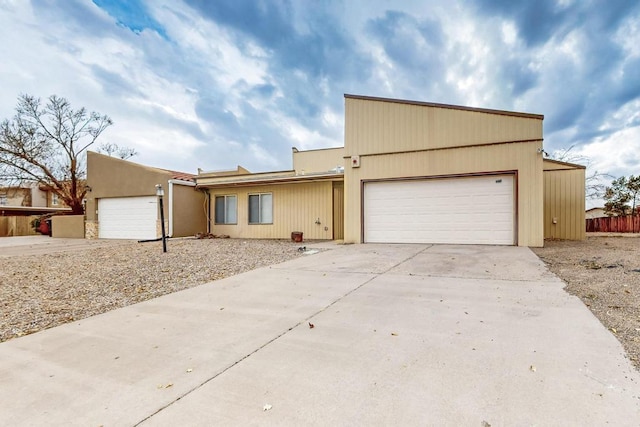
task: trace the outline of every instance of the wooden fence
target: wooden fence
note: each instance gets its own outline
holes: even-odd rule
[[[586,219],[586,232],[607,232],[630,233],[640,233],[640,215],[629,215],[625,216],[609,217]]]
[[[15,236],[21,236],[34,235],[38,234],[31,225],[31,221],[39,216],[0,216],[0,237]]]

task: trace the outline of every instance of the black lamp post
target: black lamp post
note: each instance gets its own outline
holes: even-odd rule
[[[163,201],[164,191],[161,185],[157,183],[156,188],[156,194],[159,199],[159,203],[161,222],[162,237],[163,251],[165,253],[167,252],[166,243],[165,225],[164,220],[164,216]]]

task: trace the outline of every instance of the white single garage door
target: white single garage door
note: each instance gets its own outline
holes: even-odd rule
[[[513,175],[437,179],[371,182],[364,184],[364,241],[371,243],[439,243],[462,244],[488,244],[511,245],[515,243],[515,213],[514,180]]]
[[[144,197],[110,198],[99,199],[98,206],[99,237],[110,239],[152,239],[156,238],[156,222],[158,215],[157,196],[146,196]]]

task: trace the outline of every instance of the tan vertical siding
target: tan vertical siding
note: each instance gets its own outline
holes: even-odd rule
[[[344,167],[344,147],[338,148],[314,150],[293,152],[293,169],[299,174],[305,173],[322,172],[326,172],[335,169],[337,166]]]
[[[362,180],[423,176],[433,176],[481,173],[503,171],[517,171],[517,204],[516,208],[518,228],[518,244],[522,246],[543,246],[543,206],[542,157],[536,152],[541,142],[523,144],[511,144],[398,154],[361,157],[361,168],[348,168],[345,177],[345,241],[361,242],[361,191],[360,184]]]
[[[293,231],[302,232],[305,239],[332,239],[333,233],[333,187],[331,181],[246,187],[231,187],[210,189],[211,199],[211,229],[213,234],[225,234],[235,238],[256,238],[289,239]],[[248,195],[260,193],[272,193],[273,213],[273,224],[248,224]],[[237,224],[233,225],[215,224],[215,199],[216,195],[236,195],[238,208],[237,215]],[[317,219],[321,224],[315,224]]]
[[[517,171],[517,203],[516,207],[518,246],[542,246],[544,233],[543,214],[543,196],[542,155],[538,152],[542,147],[542,117],[502,114],[418,105],[347,98],[345,109],[345,156],[360,155],[360,168],[353,168],[348,165],[345,169],[345,242],[361,242],[361,185],[363,180],[415,177],[426,177],[508,171]]]
[[[334,229],[333,238],[335,240],[344,240],[344,184],[341,182],[333,182],[333,231]]]
[[[347,120],[345,122],[345,156],[379,153],[384,153],[474,145],[523,140],[542,140],[541,120],[537,118],[515,116],[446,108],[428,107],[417,105],[388,102],[379,102],[347,98],[345,108]]]
[[[554,166],[548,167],[545,161],[545,166],[549,170],[544,170],[544,237],[553,239],[584,240],[586,236],[585,227],[585,168],[575,168],[571,169]],[[554,225],[554,218],[557,220]]]

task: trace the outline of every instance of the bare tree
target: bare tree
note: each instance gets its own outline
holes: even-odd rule
[[[9,183],[34,182],[58,195],[65,204],[70,207],[73,214],[84,214],[83,200],[87,190],[85,182],[86,174],[86,150],[95,143],[100,134],[113,123],[108,116],[88,111],[84,108],[75,111],[66,99],[55,95],[50,96],[44,106],[40,99],[23,93],[18,99],[15,116],[10,120],[4,120],[0,125],[0,182]]]
[[[609,181],[615,177],[607,173],[600,173],[598,170],[591,172],[585,177],[585,193],[587,199],[598,199],[604,197],[608,185],[602,181]],[[573,145],[567,148],[564,148],[553,151],[549,157],[554,160],[571,163],[581,164],[589,168],[591,161],[589,157],[579,154],[572,150],[577,146]]]
[[[139,154],[134,149],[125,147],[121,147],[116,144],[110,143],[103,143],[98,147],[97,152],[106,154],[109,156],[115,156],[123,160],[125,160],[137,155]]]

